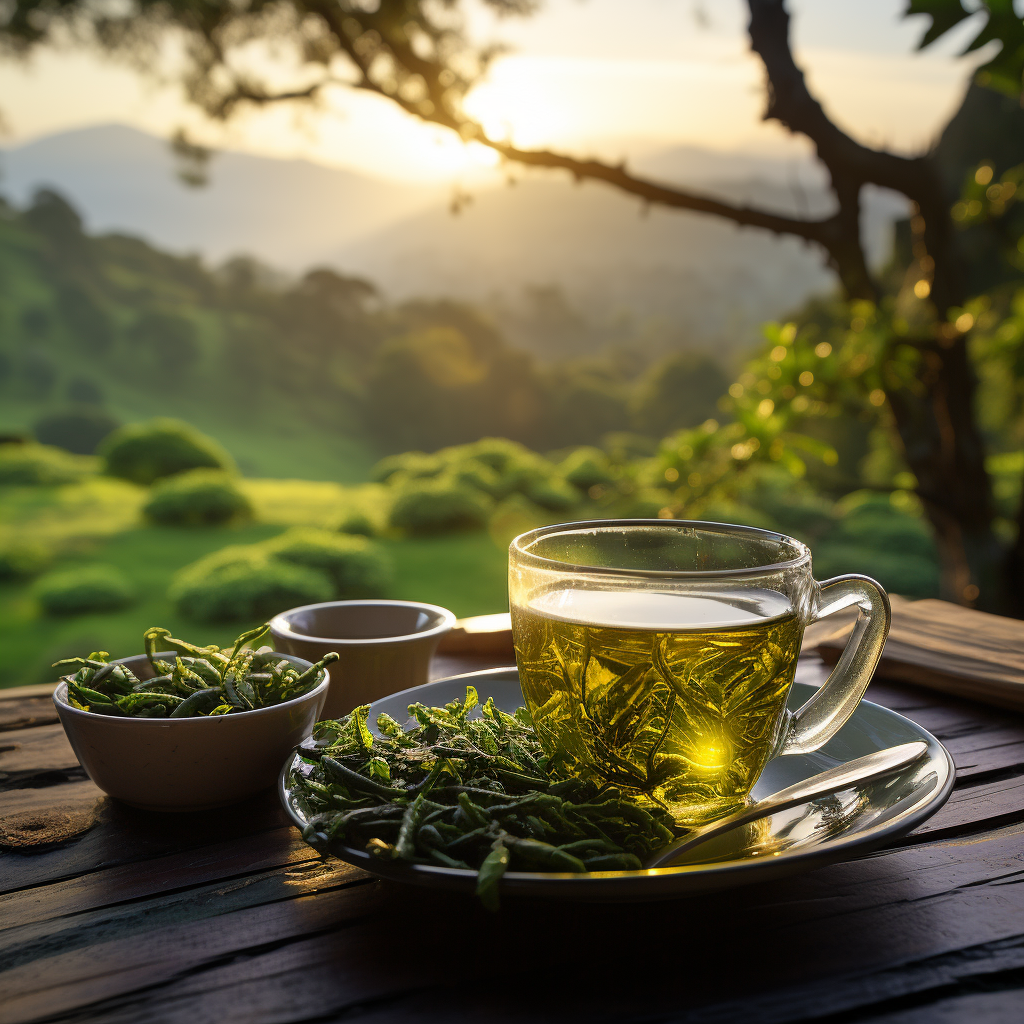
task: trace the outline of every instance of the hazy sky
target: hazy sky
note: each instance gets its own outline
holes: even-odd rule
[[[470,25],[476,38],[506,40],[516,51],[496,64],[488,81],[470,97],[470,108],[493,134],[509,134],[522,145],[552,145],[622,157],[677,144],[801,155],[801,144],[759,120],[763,103],[759,62],[748,53],[744,0],[547,0],[542,13],[530,19],[497,21],[474,9]],[[913,52],[924,22],[899,18],[906,0],[790,0],[796,52],[813,88],[839,123],[866,141],[919,149],[931,140],[959,101],[970,65],[955,57],[964,34],[923,55]],[[270,155],[303,156],[316,161],[404,179],[435,180],[472,176],[486,168],[491,156],[480,147],[468,149],[447,132],[415,123],[382,99],[339,91],[325,111],[298,116],[285,108],[248,116],[231,126],[219,140],[225,147]],[[123,68],[88,56],[63,53],[37,56],[27,68],[9,64],[0,69],[0,105],[10,129],[8,144],[61,130],[100,123],[122,122],[164,135],[183,122],[204,130],[171,87],[154,87]]]

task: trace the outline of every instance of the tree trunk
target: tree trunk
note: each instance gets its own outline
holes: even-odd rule
[[[985,468],[984,450],[973,415],[975,384],[963,336],[924,349],[920,393],[907,388],[893,389],[888,396],[902,444],[904,458],[918,480],[917,492],[933,527],[940,558],[942,597],[953,602],[972,603],[981,595],[986,608],[1000,605],[998,570],[1000,548],[992,529],[992,507],[989,477]]]
[[[1005,595],[999,571],[1001,547],[994,533],[991,485],[985,464],[985,448],[974,411],[977,383],[969,358],[966,337],[948,322],[950,309],[961,306],[966,298],[966,274],[950,210],[951,204],[934,159],[918,161],[908,193],[919,208],[911,222],[916,266],[922,278],[930,283],[930,298],[936,314],[932,340],[919,345],[922,361],[918,381],[922,389],[896,388],[888,395],[902,443],[905,459],[918,480],[917,491],[932,525],[940,557],[942,597],[961,603],[975,603],[993,609],[1005,607]]]

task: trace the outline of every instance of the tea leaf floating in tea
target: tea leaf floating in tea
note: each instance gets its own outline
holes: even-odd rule
[[[600,590],[566,588],[543,590],[524,605],[513,604],[512,612],[521,682],[543,747],[560,758],[564,770],[594,782],[618,786],[646,806],[666,806],[680,823],[697,824],[730,812],[742,803],[771,755],[794,674],[803,628],[785,595],[760,589],[728,593],[673,593],[642,589]]]
[[[479,702],[475,688],[467,687],[466,698],[436,709],[413,703],[408,709],[417,724],[407,731],[386,714],[377,719],[381,737],[373,737],[367,727],[368,705],[356,709],[343,720],[317,723],[311,744],[298,749],[307,766],[291,773],[293,801],[309,823],[303,837],[322,850],[335,842],[404,862],[478,870],[478,894],[487,908],[498,908],[497,885],[506,870],[573,872],[641,869],[642,861],[683,833],[657,804],[646,809],[610,784],[569,776],[560,760],[545,755],[524,707],[511,716],[487,700],[478,719],[468,717]]]

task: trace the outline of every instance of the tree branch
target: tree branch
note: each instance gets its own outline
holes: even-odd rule
[[[829,119],[820,103],[809,91],[802,70],[797,66],[789,44],[789,17],[784,0],[748,0],[750,15],[749,32],[752,49],[763,62],[767,74],[768,102],[764,118],[777,120],[791,131],[805,135],[814,143],[819,157],[832,173],[840,169],[864,182],[869,182],[910,195],[919,188],[920,169],[926,157],[906,157],[865,146],[849,137]]]
[[[870,183],[897,191],[916,203],[924,221],[923,241],[927,250],[940,258],[933,260],[936,272],[932,290],[936,305],[943,310],[964,301],[948,209],[949,203],[931,156],[906,157],[861,145],[836,126],[807,88],[804,74],[794,61],[789,42],[789,17],[784,0],[749,0],[751,48],[763,62],[767,76],[768,102],[764,116],[808,137],[815,145],[817,155],[828,170],[840,207],[837,223],[841,227],[834,245],[828,247],[848,293],[873,298],[875,289],[859,239],[859,195],[862,185]]]
[[[578,180],[588,179],[602,181],[651,203],[722,217],[741,225],[761,228],[779,234],[790,234],[824,245],[833,219],[817,220],[794,218],[748,206],[739,206],[698,193],[671,187],[631,175],[623,165],[615,166],[594,159],[581,160],[562,154],[545,150],[525,150],[481,136],[478,140],[508,159],[525,165],[567,171]]]
[[[604,182],[650,203],[721,217],[740,225],[759,228],[778,234],[793,235],[829,248],[829,241],[835,234],[835,218],[816,220],[795,218],[748,206],[735,205],[719,199],[640,178],[628,173],[624,165],[617,166],[593,159],[583,160],[549,150],[522,150],[508,143],[490,139],[479,124],[453,113],[443,101],[443,91],[437,83],[437,68],[421,58],[410,61],[411,50],[407,46],[397,47],[389,40],[389,47],[403,63],[410,62],[417,74],[424,78],[432,103],[433,110],[425,113],[419,103],[387,91],[370,74],[372,61],[357,49],[341,23],[342,19],[332,5],[317,3],[316,9],[330,26],[341,48],[360,74],[354,87],[383,96],[418,118],[455,131],[464,139],[476,141],[494,150],[507,159],[528,166],[566,171],[579,181],[588,179]],[[332,83],[324,81],[317,89]],[[239,99],[253,99],[247,95]]]

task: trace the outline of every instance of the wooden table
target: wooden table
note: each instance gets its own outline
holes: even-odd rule
[[[222,1024],[364,1022],[745,1022],[980,1024],[1024,1021],[1024,717],[919,689],[876,683],[867,695],[922,724],[948,745],[958,768],[956,789],[946,807],[906,840],[871,856],[792,879],[705,897],[631,905],[580,905],[507,899],[499,915],[489,915],[470,898],[387,883],[334,859],[320,860],[300,840],[271,793],[226,810],[178,816],[139,812],[103,798],[78,767],[46,696],[0,701],[0,925],[0,1021]],[[803,660],[798,678],[814,683],[824,675],[816,657]],[[480,661],[446,659],[437,675],[480,666]]]

